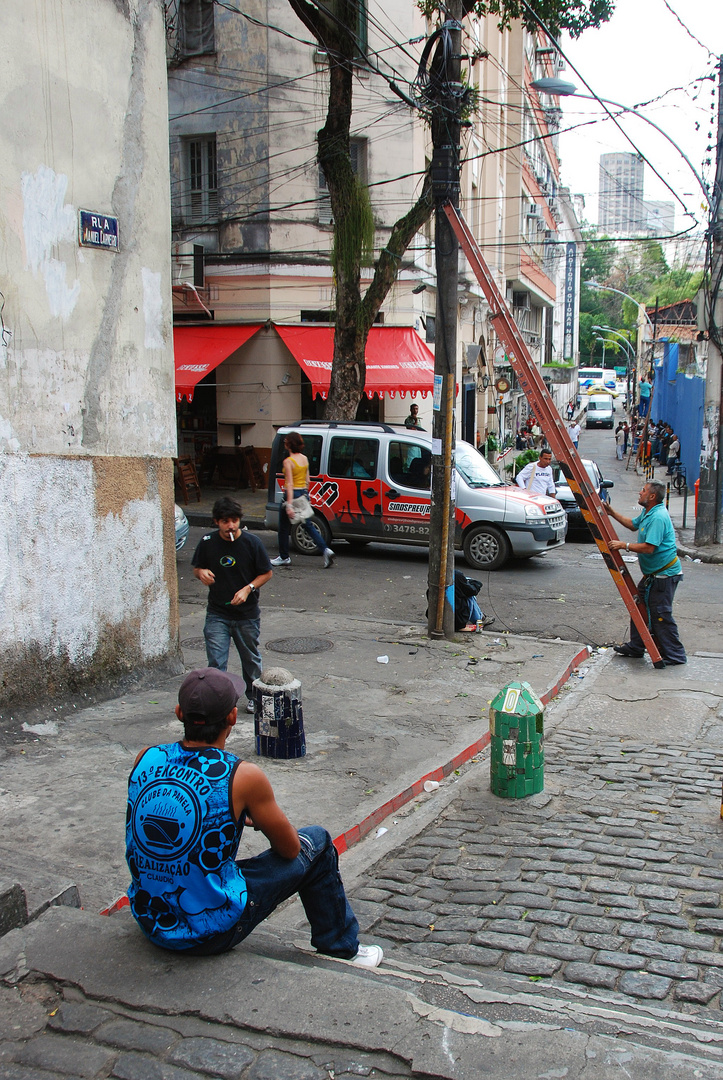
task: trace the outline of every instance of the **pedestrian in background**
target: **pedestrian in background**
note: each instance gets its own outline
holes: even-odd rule
[[[226,671],[231,639],[235,645],[241,661],[247,699],[247,712],[253,712],[253,681],[262,675],[262,663],[259,646],[260,628],[259,590],[273,575],[265,547],[256,536],[240,528],[242,509],[240,503],[229,497],[223,497],[214,504],[212,514],[217,530],[204,536],[199,543],[192,559],[193,573],[209,590],[204,633],[208,666]]]
[[[277,567],[291,565],[289,550],[289,542],[292,520],[295,515],[293,500],[305,497],[308,501],[308,487],[309,465],[308,459],[303,452],[305,442],[298,432],[291,432],[285,437],[284,444],[288,456],[283,461],[284,487],[284,495],[279,506],[279,526],[278,533],[279,555],[271,561],[271,566]],[[325,569],[332,566],[335,556],[334,551],[326,545],[318,529],[311,519],[302,520],[301,524],[323,557]]]
[[[617,460],[623,460],[624,452],[625,432],[622,423],[619,423],[615,431],[616,453]]]
[[[577,450],[578,446],[581,429],[579,422],[575,421],[568,425],[568,433],[572,442]]]
[[[516,481],[518,486],[532,493],[556,495],[556,489],[551,462],[552,456],[550,450],[542,450],[538,461],[530,462],[517,474]]]

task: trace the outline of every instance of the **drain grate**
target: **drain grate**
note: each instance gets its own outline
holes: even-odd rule
[[[327,638],[307,637],[289,637],[265,643],[265,648],[275,652],[298,655],[303,654],[321,653],[333,648],[333,642]]]

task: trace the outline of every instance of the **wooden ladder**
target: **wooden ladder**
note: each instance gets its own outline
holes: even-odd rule
[[[609,548],[609,541],[617,538],[616,534],[554,404],[553,400],[496,283],[464,218],[452,204],[447,201],[444,210],[491,308],[490,319],[497,335],[504,346],[511,365],[538,419],[607,567],[656,668],[665,666],[648,625],[646,608],[638,600],[636,587],[620,553]]]

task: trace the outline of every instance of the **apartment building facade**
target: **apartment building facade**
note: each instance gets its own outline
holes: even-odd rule
[[[316,158],[316,135],[326,116],[328,85],[327,60],[283,0],[258,0],[241,14],[203,0],[178,0],[169,7],[169,87],[173,228],[173,282],[180,451],[198,457],[213,440],[224,447],[254,445],[264,461],[278,426],[318,414],[328,380],[335,286],[329,267],[332,233],[330,202]],[[501,33],[491,18],[468,22],[468,46],[480,55],[470,72],[482,105],[465,137],[461,206],[512,307],[536,362],[563,351],[553,313],[560,265],[559,164],[549,123],[554,103],[543,106],[530,84],[538,74],[549,72],[556,57],[520,25]],[[376,69],[392,70],[397,81],[410,87],[429,27],[411,5],[396,0],[383,8],[370,3],[359,31],[360,54],[355,76],[351,155],[356,172],[369,186],[376,225],[375,250],[382,249],[392,223],[415,202],[431,152],[429,134],[416,112],[399,99]],[[369,339],[366,395],[359,416],[399,422],[407,415],[410,395],[418,401],[424,427],[431,428],[432,355],[436,328],[433,223],[430,219],[410,247]],[[500,394],[495,383],[507,371],[479,288],[462,257],[459,275],[456,436],[478,442],[490,431],[509,433],[526,414],[521,394],[514,389]],[[404,47],[390,50],[389,26]]]

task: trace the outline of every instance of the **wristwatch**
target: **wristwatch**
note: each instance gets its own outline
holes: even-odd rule
[[[630,545],[628,541],[626,544],[626,551],[630,552]]]
[[[258,593],[258,589],[257,588],[253,583],[249,583],[249,588],[251,593]]]

